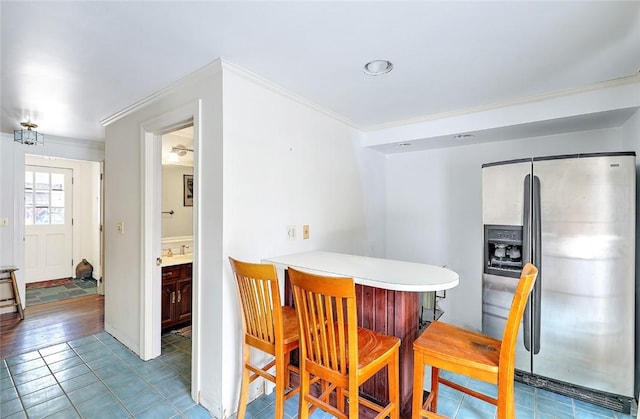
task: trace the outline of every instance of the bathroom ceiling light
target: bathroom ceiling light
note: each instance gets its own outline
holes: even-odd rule
[[[364,65],[363,70],[366,74],[374,76],[380,75],[388,73],[393,69],[393,65],[390,61],[386,60],[374,60],[369,62]]]
[[[193,149],[191,149],[187,148],[183,145],[178,144],[178,145],[172,147],[167,157],[169,162],[177,162],[179,161],[179,157],[181,157],[185,156],[187,152],[193,152]]]

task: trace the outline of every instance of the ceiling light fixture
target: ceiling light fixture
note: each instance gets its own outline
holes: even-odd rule
[[[388,73],[393,69],[393,65],[390,61],[386,60],[373,60],[373,61],[366,63],[363,68],[364,73],[374,76],[380,75]]]
[[[185,156],[187,152],[192,152],[195,150],[187,148],[183,145],[178,144],[178,145],[172,147],[170,153],[169,151],[168,160],[171,162],[177,162],[179,161],[179,157],[181,157]]]
[[[26,145],[44,145],[44,135],[34,130],[37,126],[37,125],[29,121],[20,123],[25,128],[17,130],[14,130],[14,141]]]

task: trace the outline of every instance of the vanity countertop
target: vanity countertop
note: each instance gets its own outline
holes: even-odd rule
[[[187,254],[183,255],[163,256],[162,258],[162,262],[161,266],[163,267],[172,266],[189,263],[192,263],[193,258],[193,254]]]

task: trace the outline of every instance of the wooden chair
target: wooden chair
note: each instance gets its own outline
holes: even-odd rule
[[[443,384],[497,406],[497,419],[511,419],[515,418],[514,397],[514,379],[515,345],[524,310],[538,273],[537,268],[528,262],[523,269],[514,296],[501,341],[482,334],[438,321],[432,322],[413,344],[414,354],[414,371],[412,415],[414,419],[419,417],[434,418],[446,418],[437,412],[438,385]],[[497,399],[465,387],[440,377],[439,372],[441,368],[452,372],[497,385]],[[431,392],[423,404],[423,379],[425,365],[432,365]]]
[[[358,418],[360,403],[378,413],[377,417],[399,418],[399,339],[357,326],[355,283],[352,278],[339,278],[315,275],[288,268],[300,329],[300,406],[298,416],[301,419],[309,418],[310,411],[309,403],[313,406],[311,411],[319,408],[339,418]],[[358,396],[358,387],[379,371],[387,365],[389,403],[384,407]],[[322,384],[321,389],[312,394],[311,385],[312,379],[319,379]],[[345,397],[349,398],[348,414],[345,414]],[[335,406],[331,405],[330,397],[335,394]]]
[[[280,293],[276,269],[274,265],[248,263],[229,258],[236,280],[240,299],[243,322],[244,341],[243,348],[243,371],[238,413],[237,417],[241,419],[245,417],[249,384],[260,376],[275,383],[275,418],[280,419],[284,417],[284,401],[299,391],[299,386],[285,394],[285,388],[289,387],[290,370],[298,373],[298,369],[290,364],[290,352],[299,347],[299,329],[295,309],[281,305]],[[252,365],[250,357],[250,346],[272,355],[274,359],[262,368]],[[275,365],[275,375],[269,372]]]

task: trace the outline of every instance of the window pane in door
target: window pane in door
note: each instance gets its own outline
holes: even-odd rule
[[[51,207],[64,207],[64,199],[65,199],[64,195],[65,195],[64,191],[55,191],[55,190],[51,192]]]
[[[25,189],[33,189],[33,172],[29,171],[25,171]]]
[[[35,174],[35,183],[36,189],[40,189],[49,190],[50,188],[49,177],[49,173],[37,172]]]
[[[33,225],[34,219],[33,221],[33,216],[34,208],[32,207],[25,207],[25,225]]]
[[[57,224],[61,225],[64,224],[64,208],[56,207],[58,208],[51,208],[51,219],[50,224],[55,225],[53,224]]]
[[[36,208],[35,213],[35,223],[36,225],[49,224],[50,216],[49,212],[49,208]]]
[[[49,196],[49,191],[36,191],[35,200],[35,205],[38,206],[46,206],[48,207],[50,203],[49,199],[50,195]]]
[[[30,190],[25,190],[25,205],[28,206],[33,206],[33,192]]]
[[[51,189],[54,190],[63,190],[64,188],[64,175],[59,173],[52,173],[51,176]]]

